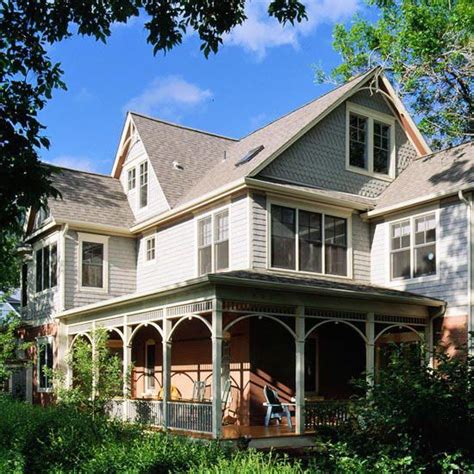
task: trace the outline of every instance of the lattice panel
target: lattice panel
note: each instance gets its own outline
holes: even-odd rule
[[[223,310],[228,312],[249,313],[262,313],[274,315],[295,316],[296,306],[286,306],[266,304],[250,303],[230,301],[225,301],[223,305]]]
[[[322,310],[314,308],[305,308],[305,316],[308,317],[324,319],[331,319],[359,321],[366,321],[366,313],[348,312],[326,310]]]
[[[170,317],[183,316],[183,315],[200,313],[207,312],[212,310],[212,301],[202,301],[204,302],[185,304],[187,305],[180,305],[169,307],[167,309],[167,316]]]
[[[152,321],[163,319],[164,312],[163,309],[156,309],[158,310],[144,312],[128,316],[128,323],[130,324],[134,324],[143,322]]]
[[[385,315],[375,314],[375,322],[378,323],[396,324],[398,323],[415,325],[426,326],[426,319],[422,317],[411,317],[391,315]]]
[[[68,334],[73,335],[88,332],[92,330],[92,323],[90,322],[84,322],[86,323],[82,323],[68,326]]]
[[[114,327],[123,326],[123,317],[119,316],[121,317],[117,317],[101,321],[97,321],[96,324],[97,327],[101,327],[110,328]]]

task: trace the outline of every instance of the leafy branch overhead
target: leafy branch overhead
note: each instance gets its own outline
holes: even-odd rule
[[[429,139],[434,148],[441,148],[471,140],[474,133],[474,97],[473,92],[474,60],[474,3],[470,0],[368,0],[369,5],[380,10],[377,21],[357,16],[349,26],[338,24],[334,30],[334,48],[342,56],[342,64],[338,66],[328,76],[319,68],[315,76],[318,82],[330,80],[339,82],[347,80],[352,75],[380,64],[399,88],[398,92],[411,109],[421,130]]]
[[[188,31],[196,32],[201,42],[201,49],[206,57],[211,53],[216,53],[223,41],[223,36],[246,20],[245,9],[246,0],[168,0],[164,1],[144,0],[92,0],[85,2],[68,2],[61,0],[0,0],[0,167],[3,171],[0,175],[0,254],[4,255],[11,250],[11,237],[20,235],[27,208],[45,205],[48,196],[59,196],[52,184],[53,167],[42,165],[39,159],[40,150],[49,147],[49,141],[45,133],[45,126],[38,120],[38,112],[42,110],[56,89],[65,89],[60,64],[54,64],[48,56],[48,46],[77,34],[105,42],[110,35],[113,23],[125,23],[134,17],[145,16],[144,28],[148,32],[147,41],[151,44],[154,54],[161,51],[165,52],[182,43]],[[299,0],[274,0],[269,3],[268,14],[282,23],[301,21],[306,18],[305,8]],[[0,271],[0,287],[11,287],[11,280],[5,284]]]

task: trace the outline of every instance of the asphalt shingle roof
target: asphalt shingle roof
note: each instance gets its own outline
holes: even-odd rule
[[[57,220],[69,220],[121,227],[130,227],[135,220],[119,180],[109,176],[74,170],[64,168],[60,168],[60,172],[54,177],[54,187],[62,194],[62,199],[49,199],[48,204],[53,218]]]
[[[173,208],[179,203],[184,195],[216,165],[224,159],[224,152],[234,141],[233,139],[191,129],[131,112],[133,119],[155,172],[169,205]],[[175,169],[173,165],[175,161],[182,165],[182,170]]]
[[[390,185],[378,198],[376,210],[397,205],[409,200],[439,192],[448,193],[469,185],[474,185],[474,144],[471,142],[415,159],[410,164]]]

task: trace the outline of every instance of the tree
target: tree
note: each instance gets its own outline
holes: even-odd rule
[[[398,88],[399,93],[419,120],[419,128],[428,138],[434,148],[452,146],[472,139],[474,131],[473,60],[474,3],[470,0],[368,0],[369,5],[380,8],[378,19],[374,22],[367,18],[358,17],[347,27],[341,24],[336,25],[333,32],[335,50],[342,56],[342,63],[327,76],[320,67],[316,73],[316,80],[320,82],[330,80],[338,82],[375,65],[381,65]]]
[[[216,53],[222,42],[223,36],[245,20],[245,0],[159,0],[90,0],[86,2],[55,0],[0,0],[0,170],[0,256],[11,250],[8,242],[11,235],[21,235],[22,225],[26,210],[44,205],[49,196],[59,196],[53,185],[54,168],[44,166],[39,159],[39,150],[49,147],[49,139],[43,134],[44,126],[38,121],[38,113],[52,96],[54,89],[65,89],[60,64],[53,64],[47,53],[48,46],[61,41],[76,34],[92,37],[104,43],[111,34],[111,25],[115,23],[125,23],[134,17],[142,15],[146,17],[145,28],[148,32],[147,42],[151,44],[154,54],[160,51],[168,51],[181,43],[188,30],[195,31],[201,41],[201,49],[206,57],[211,53]],[[305,8],[299,0],[273,0],[269,3],[268,14],[283,24],[299,22],[306,18]],[[0,288],[3,275],[0,271]]]
[[[109,335],[105,328],[97,328],[91,335],[92,343],[86,338],[79,338],[75,341],[72,351],[67,358],[67,363],[71,369],[73,378],[71,386],[66,383],[65,376],[59,369],[53,371],[54,389],[60,403],[70,405],[93,414],[104,413],[108,402],[115,397],[122,395],[123,383],[122,362],[120,358],[109,350],[107,343]]]

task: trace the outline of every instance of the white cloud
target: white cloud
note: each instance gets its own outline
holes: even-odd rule
[[[268,8],[269,0],[260,0],[247,2],[246,11],[247,19],[244,24],[237,27],[226,37],[225,44],[238,46],[255,55],[256,60],[262,60],[267,53],[267,49],[285,45],[298,49],[299,41],[302,37],[311,35],[320,24],[346,20],[354,14],[358,8],[359,0],[310,0],[305,2],[308,20],[297,23],[293,26],[289,24],[283,26],[275,19],[268,16]]]
[[[185,80],[180,76],[173,75],[154,79],[142,92],[142,93],[128,101],[124,108],[125,111],[130,110],[140,112],[147,114],[158,114],[170,116],[177,115],[204,103],[212,97],[212,92],[208,89],[202,89],[198,86]]]
[[[99,167],[100,163],[99,161],[95,161],[87,157],[83,156],[64,155],[60,155],[54,158],[45,160],[46,163],[52,164],[61,167],[70,168],[83,171],[97,172]]]

